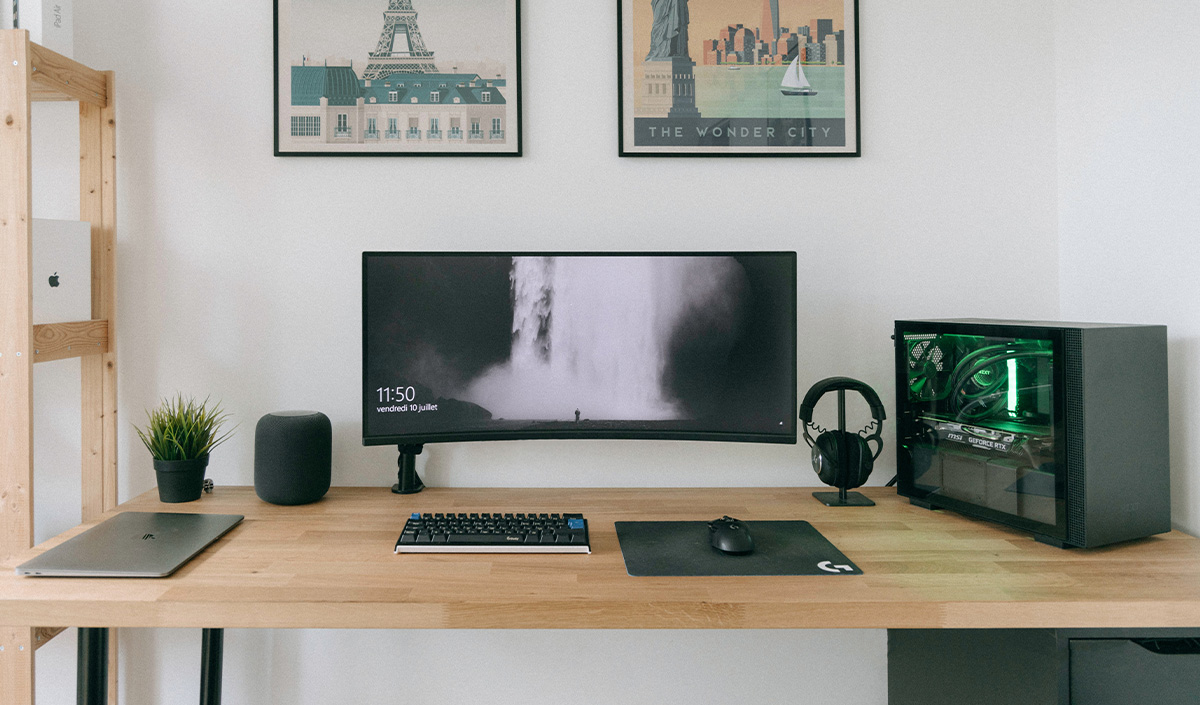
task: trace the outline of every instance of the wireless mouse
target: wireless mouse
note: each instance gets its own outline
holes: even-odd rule
[[[744,523],[732,517],[724,516],[723,518],[709,522],[710,542],[713,548],[731,555],[743,555],[751,553],[755,547],[749,531]]]

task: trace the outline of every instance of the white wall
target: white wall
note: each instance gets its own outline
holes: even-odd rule
[[[263,412],[289,408],[320,408],[334,421],[335,484],[384,485],[394,481],[395,450],[359,445],[359,253],[366,249],[797,249],[800,253],[800,387],[833,373],[860,377],[893,398],[890,330],[894,318],[963,315],[1044,318],[1059,315],[1054,37],[1051,8],[1041,1],[864,3],[861,24],[862,159],[619,159],[616,155],[615,4],[590,0],[526,0],[523,5],[526,154],[522,159],[273,158],[271,4],[93,0],[77,4],[76,58],[118,75],[118,302],[121,498],[152,488],[151,463],[129,428],[158,397],[180,391],[219,398],[243,424],[237,436],[214,456],[209,475],[219,484],[251,484],[254,423]],[[529,634],[531,658],[514,673],[502,650],[523,647],[514,633],[232,632],[226,647],[226,697],[231,703],[326,702],[325,694],[373,702],[415,690],[430,701],[446,693],[497,693],[497,703],[575,696],[576,701],[672,702],[657,674],[680,672],[678,702],[824,702],[833,683],[846,703],[880,703],[887,697],[883,631],[714,633],[548,632]],[[525,442],[436,446],[427,450],[426,481],[433,485],[559,486],[813,485],[806,447],[644,442]],[[176,702],[194,697],[198,632],[125,629],[122,655],[127,703]],[[70,640],[39,651],[39,702],[70,702]],[[466,654],[473,667],[454,670],[410,648],[425,641]],[[735,677],[722,672],[729,643],[754,655],[753,670]],[[563,675],[557,658],[567,648],[587,667],[580,688]],[[74,190],[74,176],[39,185],[37,208],[52,208],[57,190]],[[883,483],[895,470],[889,448],[872,482]],[[75,522],[66,516],[38,529],[54,534]],[[39,459],[55,450],[39,440]]]
[[[1200,436],[1195,429],[1200,408],[1200,236],[1200,140],[1195,129],[1200,123],[1200,67],[1195,58],[1194,29],[1200,26],[1200,6],[1189,2],[1140,3],[1134,13],[1125,2],[1075,0],[1056,4],[1058,91],[1060,279],[1063,317],[1072,320],[1129,321],[1168,325],[1173,519],[1176,526],[1195,535],[1200,531]],[[1126,28],[1138,49],[1129,54],[1113,42],[1113,28]]]

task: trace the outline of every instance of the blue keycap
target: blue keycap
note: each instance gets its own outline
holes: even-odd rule
[[[573,518],[568,520],[568,528],[574,530],[579,529],[583,529],[585,524],[583,519]]]
[[[415,513],[412,513],[410,518],[414,520],[420,520],[422,515],[418,512],[413,512]]]

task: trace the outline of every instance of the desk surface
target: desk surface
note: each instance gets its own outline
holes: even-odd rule
[[[259,502],[251,488],[220,487],[196,503],[161,505],[151,490],[115,510],[244,513],[246,521],[168,579],[23,578],[13,575],[13,566],[89,527],[84,524],[36,547],[0,569],[0,624],[34,626],[337,628],[877,628],[1200,627],[1200,540],[1178,532],[1097,550],[1063,550],[1037,543],[1024,533],[947,512],[914,508],[888,488],[864,488],[880,504],[872,508],[827,508],[800,488],[672,489],[429,489],[417,495],[397,496],[382,488],[334,488],[322,502],[301,507],[280,507]],[[866,572],[861,576],[638,578],[626,574],[614,526],[617,520],[708,520],[726,514],[747,520],[802,519],[810,522]],[[392,554],[393,545],[410,511],[582,511],[589,518],[592,555]]]

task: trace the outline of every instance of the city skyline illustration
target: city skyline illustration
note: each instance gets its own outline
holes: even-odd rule
[[[688,0],[688,45],[690,58],[699,64],[704,56],[703,41],[718,38],[723,30],[741,24],[750,30],[763,29],[764,7],[771,0]],[[813,19],[831,19],[833,32],[845,30],[845,0],[778,0],[780,26],[795,32],[798,28],[808,26]],[[633,58],[636,63],[642,63],[650,49],[650,35],[653,19],[651,0],[636,0],[633,4],[632,22]]]

